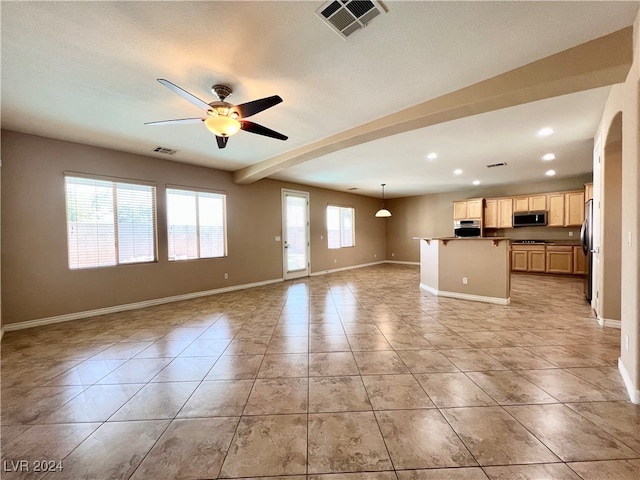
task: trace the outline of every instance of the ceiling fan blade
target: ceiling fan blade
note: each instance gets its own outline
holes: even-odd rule
[[[258,124],[248,121],[241,120],[241,129],[251,133],[257,134],[281,140],[287,140],[288,137],[280,133]]]
[[[219,149],[222,149],[226,147],[228,140],[229,137],[226,137],[216,136],[216,138]]]
[[[180,87],[165,79],[157,79],[157,81],[197,107],[202,109],[206,111],[212,109],[207,103],[195,96],[186,91]]]
[[[164,125],[185,124],[189,124],[200,123],[204,121],[202,118],[186,118],[182,119],[176,119],[160,121],[150,122],[146,122],[145,125]]]
[[[282,102],[282,98],[276,95],[274,96],[268,97],[256,100],[242,104],[236,106],[235,108],[238,112],[241,118],[245,118],[249,117],[274,106]]]

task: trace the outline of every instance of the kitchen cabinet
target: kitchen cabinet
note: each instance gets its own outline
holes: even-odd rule
[[[549,273],[554,273],[573,274],[573,246],[546,246],[546,271]]]
[[[536,250],[528,252],[528,272],[546,272],[546,261],[545,254],[544,250]]]
[[[511,198],[498,198],[498,228],[512,228],[513,224],[513,202]]]
[[[529,196],[529,211],[546,211],[547,209],[546,199],[546,195],[537,195],[535,196]]]
[[[454,201],[454,220],[477,219],[482,219],[483,209],[483,198],[478,198],[476,199],[471,199],[458,201]]]
[[[528,196],[517,197],[513,198],[513,211],[516,212],[543,211],[547,209],[546,195],[532,195]]]
[[[485,201],[484,212],[484,228],[498,228],[498,199],[488,199]]]
[[[512,271],[537,272],[542,273],[546,271],[545,245],[512,245]]]
[[[581,246],[573,246],[573,273],[576,274],[583,274],[583,275],[587,273],[586,264],[587,259]]]
[[[519,250],[513,248],[511,254],[512,252],[512,263],[511,270],[514,271],[524,271],[524,272],[528,271],[527,252]]]
[[[564,213],[564,226],[581,226],[584,220],[585,198],[585,194],[584,191],[578,191],[576,192],[569,192],[564,194],[565,198]]]
[[[547,195],[548,212],[547,219],[547,226],[552,227],[563,227],[565,220],[564,208],[565,196],[563,193],[556,193]]]
[[[528,212],[529,210],[529,204],[528,197],[517,197],[513,198],[513,211],[516,212]]]
[[[593,183],[589,183],[585,184],[585,202],[589,200],[593,199]]]

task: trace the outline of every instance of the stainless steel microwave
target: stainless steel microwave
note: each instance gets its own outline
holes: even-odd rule
[[[538,226],[547,226],[547,211],[530,211],[528,212],[515,212],[513,215],[513,227]]]

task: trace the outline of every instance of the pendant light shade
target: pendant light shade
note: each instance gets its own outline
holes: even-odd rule
[[[375,217],[382,218],[391,217],[392,215],[390,211],[385,208],[384,195],[384,188],[386,184],[381,184],[382,188],[382,208],[375,213]]]

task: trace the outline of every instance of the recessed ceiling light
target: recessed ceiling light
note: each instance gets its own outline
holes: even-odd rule
[[[550,127],[544,127],[537,132],[537,136],[541,137],[545,137],[550,135],[554,133],[554,130]]]
[[[433,152],[432,152],[428,154],[427,154],[426,158],[430,160],[433,160],[438,158],[438,157],[437,153]]]
[[[463,173],[463,170],[459,169],[457,169],[452,172],[456,175],[459,175]]]
[[[548,153],[542,156],[542,160],[549,161],[553,160],[556,158],[555,154],[551,153]]]
[[[555,170],[549,170],[545,172],[545,175],[548,176],[554,176],[556,174]]]
[[[478,185],[481,183],[480,180],[474,180],[472,183],[472,184],[477,186]]]

